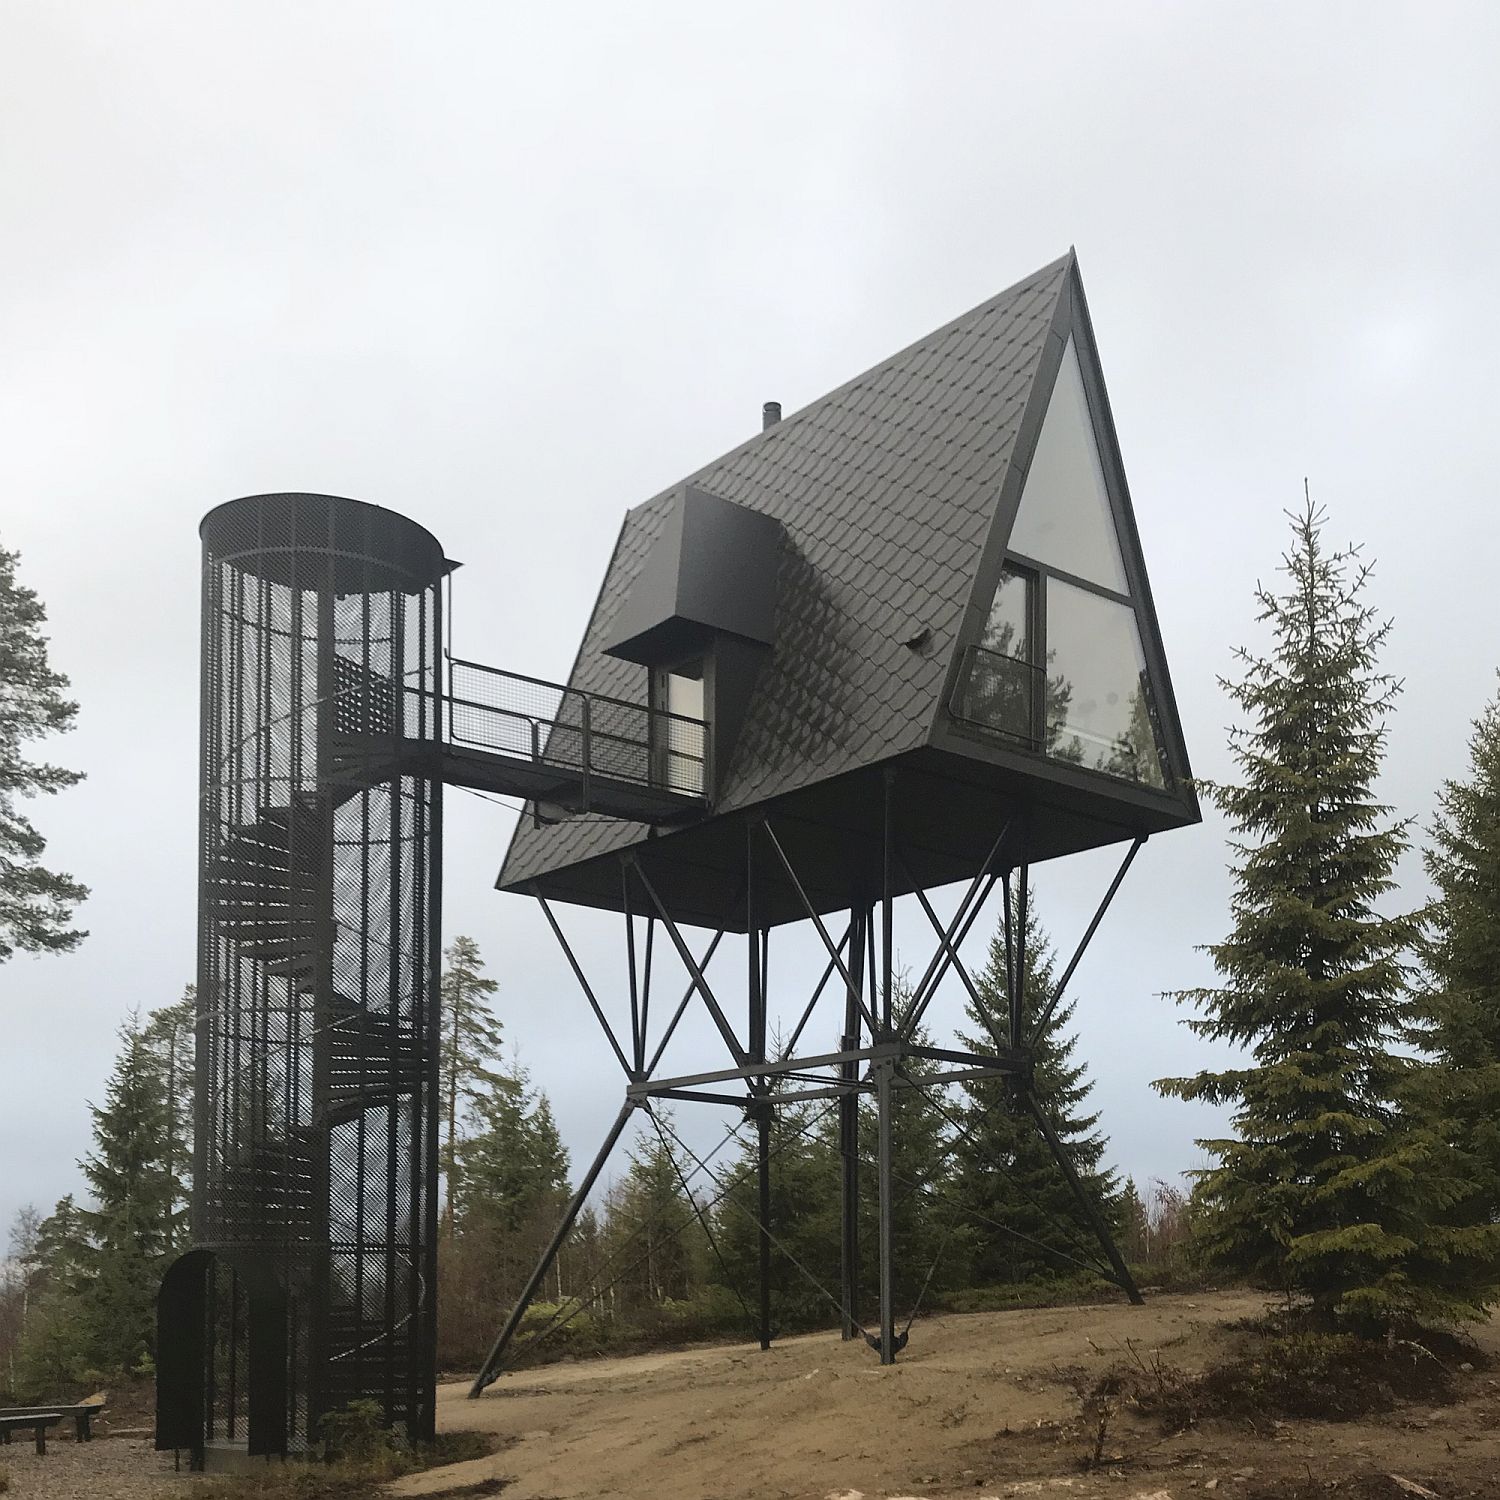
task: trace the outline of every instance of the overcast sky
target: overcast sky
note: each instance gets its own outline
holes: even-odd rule
[[[0,967],[0,1219],[73,1190],[124,1013],[170,1002],[194,974],[198,517],[224,498],[283,488],[350,494],[417,517],[466,565],[454,583],[459,654],[545,677],[567,671],[624,510],[752,434],[766,398],[796,408],[1077,245],[1190,750],[1200,775],[1226,772],[1224,674],[1236,644],[1257,642],[1251,590],[1274,571],[1306,475],[1337,540],[1359,539],[1378,564],[1370,596],[1395,622],[1386,664],[1406,680],[1382,792],[1399,813],[1429,820],[1438,782],[1463,770],[1467,726],[1492,690],[1500,642],[1494,614],[1496,426],[1500,10],[1491,5],[932,4],[556,5],[0,0],[0,537],[49,608],[53,655],[82,704],[77,732],[47,749],[89,780],[35,809],[54,863],[92,886],[79,952]],[[1149,1080],[1215,1059],[1158,994],[1210,976],[1195,946],[1226,931],[1225,830],[1213,820],[1149,844],[1077,978],[1077,1024],[1116,1163],[1141,1178],[1194,1166],[1211,1113],[1154,1096]],[[448,798],[445,934],[472,933],[490,963],[510,1041],[553,1101],[578,1165],[617,1107],[618,1074],[555,947],[527,900],[491,890],[513,813],[456,792]],[[1089,855],[1040,872],[1042,916],[1062,944],[1080,932],[1113,864]],[[615,923],[583,912],[569,919],[593,974],[619,994]],[[899,938],[916,956],[921,932],[904,913]],[[678,1059],[713,1055],[701,1030]],[[1424,893],[1415,855],[1403,898]]]

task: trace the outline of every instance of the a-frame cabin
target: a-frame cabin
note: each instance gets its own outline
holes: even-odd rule
[[[669,827],[560,816],[542,806],[518,825],[498,886],[616,910],[622,901],[617,855],[634,850],[674,920],[743,931],[743,818],[774,811],[812,906],[823,912],[850,906],[879,862],[886,798],[905,853],[895,893],[974,876],[997,827],[1012,823],[1004,864],[1041,861],[1199,821],[1189,766],[1076,257],[1072,252],[787,418],[627,514],[571,675],[569,688],[681,712],[709,723],[702,757],[662,747],[662,775],[707,798],[702,812]],[[755,913],[762,926],[804,914],[790,888]]]

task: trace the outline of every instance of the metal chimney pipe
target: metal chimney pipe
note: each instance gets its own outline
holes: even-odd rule
[[[782,412],[780,401],[768,401],[763,404],[763,430],[767,429],[781,420]]]

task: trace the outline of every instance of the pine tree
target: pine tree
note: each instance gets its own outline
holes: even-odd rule
[[[484,965],[476,941],[460,934],[444,953],[447,965],[440,982],[442,1033],[440,1048],[440,1097],[444,1114],[444,1137],[439,1160],[446,1177],[445,1232],[451,1236],[455,1230],[456,1200],[461,1194],[460,1123],[467,1111],[500,1085],[500,1076],[491,1065],[500,1057],[502,1028],[488,1000],[498,989],[497,982],[483,976]]]
[[[1075,1268],[1079,1261],[1097,1257],[1095,1234],[1026,1105],[1002,1078],[968,1081],[962,1117],[969,1136],[956,1147],[954,1195],[973,1221],[967,1233],[971,1278],[980,1285],[1012,1283]],[[1118,1219],[1116,1174],[1101,1165],[1107,1139],[1097,1131],[1099,1114],[1082,1112],[1093,1087],[1083,1064],[1072,1061],[1077,1038],[1067,1032],[1075,1006],[1068,1002],[1056,1008],[1034,1049],[1034,1095],[1063,1143],[1088,1192],[1109,1222]],[[1055,955],[1038,917],[1034,891],[1026,914],[1021,1014],[1023,1036],[1030,1035],[1055,989]],[[992,937],[987,964],[975,983],[991,1017],[1008,1015],[1004,929]],[[978,1031],[960,1038],[967,1046],[988,1052],[994,1044],[971,1000],[965,1010]]]
[[[1469,778],[1443,784],[1424,864],[1438,894],[1431,905],[1423,958],[1428,981],[1420,998],[1416,1038],[1433,1064],[1418,1071],[1407,1094],[1409,1107],[1455,1150],[1459,1188],[1441,1218],[1457,1235],[1447,1273],[1480,1282],[1500,1282],[1500,1148],[1500,701],[1498,697],[1479,715],[1470,744]]]
[[[1249,1066],[1160,1081],[1156,1087],[1180,1098],[1232,1105],[1237,1138],[1200,1142],[1218,1161],[1200,1176],[1201,1242],[1216,1265],[1307,1299],[1317,1321],[1371,1331],[1411,1315],[1464,1316],[1475,1308],[1421,1277],[1419,1263],[1448,1174],[1428,1141],[1401,1120],[1395,1104],[1411,1064],[1392,1047],[1409,1019],[1406,958],[1418,934],[1414,920],[1375,909],[1391,891],[1408,832],[1372,792],[1386,745],[1386,717],[1400,686],[1377,666],[1389,628],[1363,599],[1369,571],[1355,551],[1329,552],[1322,541],[1323,516],[1309,504],[1292,519],[1294,540],[1284,559],[1285,592],[1258,588],[1259,617],[1274,633],[1269,656],[1240,651],[1243,676],[1225,688],[1251,721],[1231,736],[1240,783],[1207,789],[1238,833],[1231,934],[1208,950],[1224,984],[1178,994],[1204,1014],[1188,1023],[1198,1034],[1249,1049]]]
[[[67,678],[49,667],[46,638],[40,633],[46,611],[34,592],[20,585],[16,575],[19,554],[0,549],[0,964],[19,950],[32,952],[67,951],[76,947],[86,934],[68,926],[75,907],[88,895],[87,889],[66,874],[50,871],[39,863],[47,841],[18,809],[17,800],[57,792],[82,780],[82,773],[28,760],[21,751],[24,743],[72,728],[78,706],[65,698]]]
[[[120,1029],[121,1048],[102,1106],[91,1106],[95,1150],[80,1164],[97,1205],[80,1215],[91,1244],[88,1280],[82,1291],[83,1313],[94,1364],[101,1369],[132,1370],[154,1346],[155,1295],[162,1264],[173,1243],[173,1180],[167,1166],[170,1115],[162,1072],[137,1016],[131,1015]]]

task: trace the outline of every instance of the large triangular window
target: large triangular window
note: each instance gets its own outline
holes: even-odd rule
[[[1167,785],[1166,765],[1140,631],[1077,352],[1070,337],[1063,356],[1027,476],[982,640],[973,647],[955,704],[959,718],[1049,758],[1159,789]]]
[[[1069,338],[1027,476],[1009,545],[1010,551],[1123,595],[1129,590],[1075,345]]]

